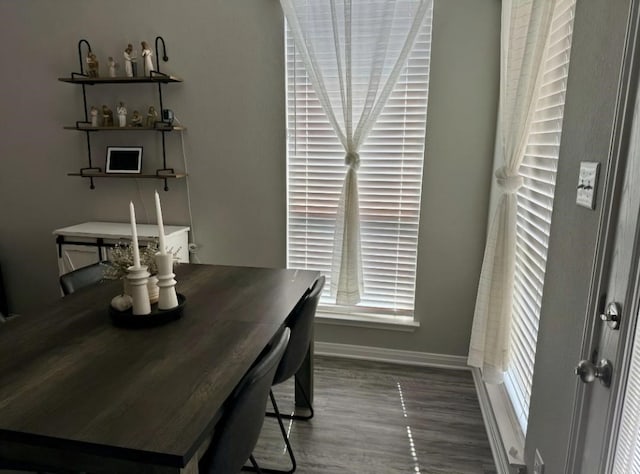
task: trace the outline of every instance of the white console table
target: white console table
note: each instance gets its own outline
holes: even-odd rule
[[[109,251],[115,244],[131,240],[131,227],[129,223],[98,222],[88,222],[54,230],[57,245],[59,274],[64,274],[81,267],[109,258]],[[167,248],[177,253],[177,258],[179,262],[189,263],[188,235],[189,227],[164,225]],[[158,230],[156,225],[137,224],[139,244],[144,245],[151,240],[158,237]]]

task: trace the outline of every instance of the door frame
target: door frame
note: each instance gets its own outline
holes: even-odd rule
[[[602,327],[604,323],[600,321],[599,314],[603,313],[606,305],[606,292],[614,248],[615,234],[628,155],[636,97],[638,91],[640,72],[640,0],[632,0],[629,9],[623,60],[619,78],[615,115],[610,146],[601,186],[602,193],[601,208],[591,275],[581,346],[580,359],[593,359],[595,350],[598,346]],[[630,359],[628,352],[634,333],[635,323],[640,307],[640,220],[636,220],[633,256],[629,275],[634,275],[630,280],[626,291],[625,303],[622,308],[619,345],[613,362],[614,372],[606,418],[607,422],[603,439],[603,454],[599,472],[608,472],[612,465],[617,433],[614,429],[619,421],[622,409],[622,400],[628,371]],[[590,385],[582,383],[576,378],[565,472],[571,474],[578,472],[586,429],[585,417],[588,411],[590,398]]]

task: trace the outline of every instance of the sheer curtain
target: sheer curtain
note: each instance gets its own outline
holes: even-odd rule
[[[495,156],[495,162],[501,164],[495,173],[498,196],[496,207],[490,223],[477,296],[468,359],[469,365],[482,368],[484,381],[491,383],[501,383],[509,362],[509,342],[513,294],[515,259],[517,192],[523,183],[519,171],[522,161],[539,81],[545,46],[550,27],[556,0],[502,0],[501,66],[500,101]]]
[[[359,302],[363,289],[357,171],[360,159],[358,152],[384,105],[402,69],[426,14],[432,6],[432,0],[281,0],[281,4],[298,49],[320,102],[345,151],[345,163],[347,169],[338,208],[332,262],[331,293],[340,305],[354,305]]]

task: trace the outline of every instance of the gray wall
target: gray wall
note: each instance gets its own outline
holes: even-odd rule
[[[577,379],[573,374],[573,369],[579,360],[583,328],[588,316],[587,304],[599,216],[601,209],[602,185],[599,190],[596,212],[575,205],[575,194],[580,161],[598,161],[604,169],[608,159],[618,80],[620,70],[629,0],[615,2],[578,2],[576,13],[561,147],[545,285],[539,331],[525,454],[528,467],[532,469],[535,448],[539,448],[546,465],[546,472],[555,473],[563,472],[566,459],[573,397]]]
[[[0,183],[1,210],[0,258],[7,283],[12,311],[21,313],[58,296],[55,246],[51,232],[57,228],[89,220],[127,221],[127,201],[134,200],[140,222],[154,221],[152,191],[161,184],[147,181],[99,180],[93,192],[85,180],[65,176],[85,165],[85,141],[81,133],[61,129],[81,117],[81,88],[55,80],[78,69],[76,45],[80,38],[87,38],[104,66],[108,54],[119,60],[126,43],[152,42],[159,33],[166,39],[170,60],[161,70],[181,76],[186,82],[165,87],[165,103],[189,129],[183,134],[189,170],[195,240],[201,246],[199,256],[201,262],[247,265],[284,266],[286,230],[283,27],[279,4],[275,0],[101,1],[6,0],[0,3],[2,49],[0,59],[5,68],[1,92],[4,111],[0,133],[0,154],[4,166]],[[432,66],[418,266],[416,318],[422,326],[413,334],[321,325],[317,333],[318,340],[466,356],[485,233],[496,113],[499,51],[499,0],[436,0],[434,13]],[[152,103],[155,97],[151,86],[89,88],[90,104],[124,99],[130,109]],[[161,193],[166,224],[188,224],[185,181],[172,181],[170,193]],[[144,143],[146,161],[154,161],[153,153],[158,151],[158,137],[101,133],[94,139],[95,145]],[[167,137],[170,164],[182,170],[180,142],[178,135]]]

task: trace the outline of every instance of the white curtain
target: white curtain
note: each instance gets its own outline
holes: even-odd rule
[[[358,152],[382,109],[400,73],[427,12],[432,6],[432,0],[281,0],[281,4],[298,49],[320,102],[345,151],[346,174],[338,207],[334,244],[331,281],[331,293],[336,299],[336,304],[353,305],[358,303],[363,292],[357,171],[360,159]]]
[[[495,161],[500,165],[495,174],[498,197],[495,209],[490,223],[477,296],[468,359],[468,365],[482,368],[484,381],[491,383],[501,383],[509,362],[509,352],[515,258],[517,193],[523,182],[519,170],[524,154],[527,136],[537,93],[545,46],[548,36],[556,0],[502,0],[501,60],[500,98],[496,140]]]

